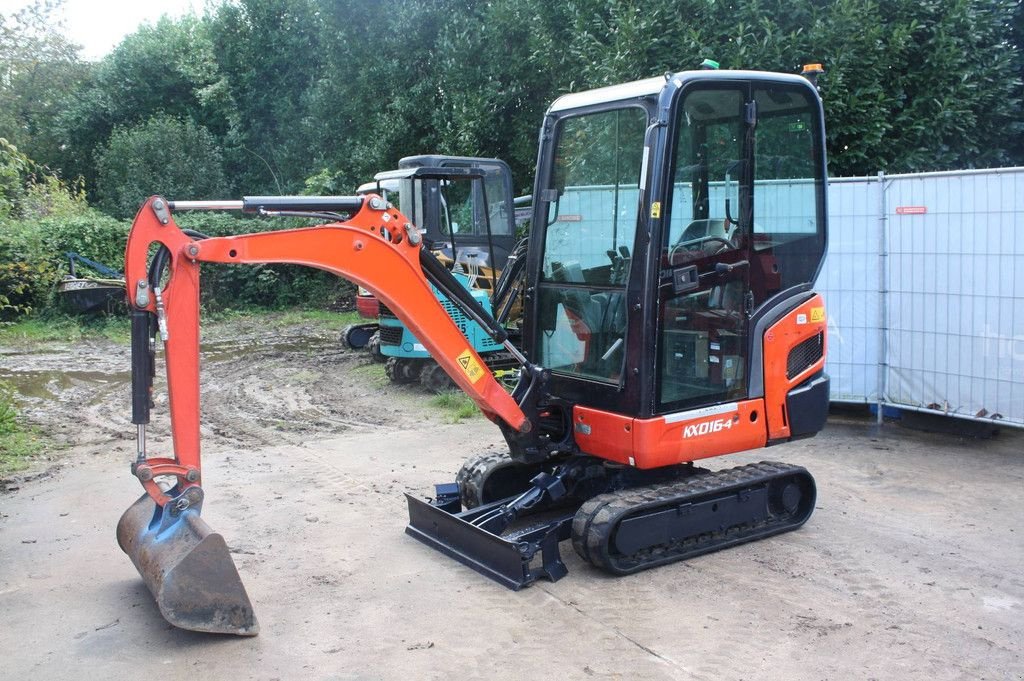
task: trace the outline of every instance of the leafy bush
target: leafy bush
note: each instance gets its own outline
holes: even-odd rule
[[[276,308],[291,306],[316,307],[338,307],[341,301],[351,301],[356,291],[351,283],[328,272],[298,265],[213,265],[202,269],[202,293],[204,306],[214,310],[254,306]],[[268,219],[239,218],[229,214],[196,212],[177,214],[174,219],[180,227],[197,231],[210,236],[224,236],[308,226],[309,220],[272,218]]]
[[[48,168],[35,162],[4,138],[0,138],[0,219],[13,218],[31,219],[52,216],[68,216],[87,211],[84,184],[80,178],[72,182],[66,182]]]
[[[191,121],[159,115],[133,127],[115,129],[106,145],[97,152],[96,161],[98,175],[97,186],[100,208],[117,218],[132,218],[147,195],[159,194],[174,199],[198,199],[221,198],[226,188],[221,152],[214,137],[206,128]]]
[[[14,402],[14,392],[10,385],[3,381],[0,381],[0,435],[7,435],[18,431],[19,427],[17,421],[17,411]]]
[[[39,256],[62,268],[66,267],[65,252],[72,251],[118,270],[122,270],[124,265],[124,254],[130,223],[109,217],[96,210],[91,210],[85,213],[65,218],[51,218],[40,220],[35,224],[41,233],[40,242],[43,251]]]
[[[130,225],[127,221],[118,220],[90,208],[85,213],[64,217],[0,222],[0,301],[0,320],[9,321],[41,310],[50,304],[55,284],[68,268],[64,252],[73,251],[123,272],[125,246]],[[288,306],[319,307],[338,307],[340,303],[350,301],[354,293],[352,284],[327,272],[296,265],[211,265],[202,269],[202,292],[204,305],[211,310],[251,307],[278,308]],[[308,220],[240,219],[228,213],[178,213],[174,219],[181,228],[195,230],[210,236],[225,236],[308,225]]]
[[[0,321],[11,321],[34,312],[47,304],[61,270],[65,251],[74,250],[97,259],[108,258],[113,262],[120,262],[125,232],[124,226],[87,207],[82,180],[67,183],[45,167],[32,160],[5,139],[0,138]],[[117,251],[110,247],[117,243]]]
[[[25,193],[24,178],[27,171],[25,163],[26,157],[4,138],[0,138],[0,218],[5,218],[16,211],[16,207]]]
[[[45,174],[28,183],[21,204],[20,216],[24,219],[55,217],[68,217],[88,212],[84,182],[81,177],[72,182],[65,182],[55,175]]]
[[[11,321],[28,314],[45,305],[52,291],[56,276],[55,270],[46,262],[12,262],[8,263],[0,263],[0,321]]]
[[[52,302],[54,289],[62,274],[69,270],[65,252],[72,251],[117,269],[123,269],[123,258],[128,229],[128,224],[105,215],[92,208],[75,214],[34,219],[0,221],[0,321],[10,321],[40,311]]]
[[[66,269],[67,265],[64,252],[73,251],[116,269],[121,269],[129,225],[125,222],[114,219],[94,209],[88,209],[83,212],[68,216],[48,217],[36,220],[7,221],[0,225],[0,261],[21,261],[29,263],[47,262],[55,269]]]

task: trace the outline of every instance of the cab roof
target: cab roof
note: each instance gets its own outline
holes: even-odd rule
[[[593,105],[657,95],[669,84],[679,88],[684,81],[693,79],[736,80],[768,80],[801,84],[813,89],[807,79],[800,75],[776,72],[722,69],[724,70],[708,70],[686,71],[588,90],[564,95],[555,100],[549,108],[547,113],[552,113],[585,107]]]
[[[549,112],[554,112],[578,108],[601,103],[643,97],[659,93],[665,85],[666,81],[664,75],[651,78],[564,95],[555,100],[549,108]]]

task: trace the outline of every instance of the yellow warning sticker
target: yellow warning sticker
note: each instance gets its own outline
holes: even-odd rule
[[[824,307],[815,307],[810,309],[810,320],[812,323],[817,322],[823,322],[825,319],[825,311]]]
[[[661,202],[653,202],[651,206],[651,218],[655,219],[660,218],[661,206]]]
[[[459,355],[456,359],[459,365],[463,370],[471,382],[475,384],[484,374],[484,370],[468,348],[464,352]]]

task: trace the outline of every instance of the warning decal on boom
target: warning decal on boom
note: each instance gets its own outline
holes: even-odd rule
[[[472,383],[476,383],[484,374],[484,370],[474,357],[468,348],[456,358],[458,363]]]

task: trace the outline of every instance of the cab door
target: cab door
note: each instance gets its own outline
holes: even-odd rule
[[[764,77],[745,81],[693,82],[683,88],[670,131],[669,158],[670,176],[666,186],[660,257],[655,413],[668,413],[765,395],[761,337],[751,329],[764,328],[808,295],[824,258],[826,239],[824,128],[820,100],[810,84]]]
[[[752,144],[755,119],[748,82],[735,81],[728,83],[694,84],[684,89],[675,113],[673,146],[669,147],[672,168],[665,200],[661,246],[656,369],[656,413],[672,412],[741,399],[747,395],[748,316],[751,308],[749,253],[751,228]]]

